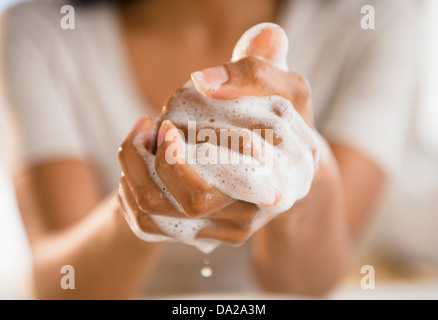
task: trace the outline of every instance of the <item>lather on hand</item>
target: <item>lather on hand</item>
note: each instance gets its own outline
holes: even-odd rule
[[[174,143],[185,144],[180,135],[172,133],[176,127],[169,121],[162,120],[172,118],[172,113],[177,107],[178,92],[170,98],[157,122],[145,117],[141,118],[121,146],[119,158],[123,173],[120,185],[120,197],[125,210],[125,215],[132,228],[138,235],[146,240],[162,240],[172,238],[192,243],[191,237],[236,245],[243,243],[258,229],[275,217],[275,213],[262,207],[275,207],[282,199],[282,190],[277,190],[274,185],[265,184],[266,192],[274,194],[270,201],[259,202],[256,197],[248,199],[243,195],[231,196],[206,182],[191,165],[187,164],[185,159],[178,159],[177,164],[169,164],[165,157],[166,150]],[[192,78],[197,91],[206,97],[222,100],[233,100],[248,96],[262,97],[277,96],[287,99],[301,116],[309,130],[313,127],[309,85],[305,79],[297,74],[287,71],[285,60],[287,49],[287,39],[282,29],[272,24],[263,24],[252,29],[243,36],[237,45],[231,62],[219,67],[211,68],[193,74]],[[258,122],[238,121],[230,116],[230,121],[239,127],[249,129],[261,128],[266,130],[266,125],[262,125],[263,121]],[[162,225],[182,221],[193,227],[192,233],[173,231],[169,231],[170,225]],[[315,146],[308,142],[314,148],[311,152],[315,158]],[[157,235],[165,237],[150,237],[150,235]],[[171,140],[167,138],[171,132]],[[276,114],[280,119],[282,114]]]

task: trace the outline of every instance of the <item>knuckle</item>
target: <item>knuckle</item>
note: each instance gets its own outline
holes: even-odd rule
[[[138,226],[142,233],[155,234],[162,234],[160,230],[149,214],[144,214],[144,212],[139,215],[137,215],[136,220],[136,222]]]
[[[243,244],[250,238],[251,234],[251,229],[249,228],[240,228],[236,233],[234,238],[233,240],[233,244],[236,245],[241,245]]]
[[[142,194],[137,200],[138,206],[142,211],[147,213],[152,214],[159,205],[160,203],[159,195],[158,197],[156,194],[149,193],[145,193],[147,194]]]
[[[169,169],[170,166],[167,161],[166,161],[164,152],[157,152],[155,160],[155,168],[158,173],[160,176],[161,178],[161,175],[165,175],[167,173],[166,169]]]
[[[202,201],[192,199],[192,200],[190,203],[190,210],[186,210],[188,211],[186,213],[191,217],[200,217],[205,216],[209,214],[211,210],[210,209],[206,204],[201,202]]]
[[[204,200],[208,198],[208,193],[204,193],[193,196],[190,200],[189,207],[190,205],[190,210],[188,210],[187,214],[192,217],[199,217],[208,215],[211,211],[211,209],[208,201]]]
[[[300,103],[304,103],[309,100],[309,99],[311,95],[311,87],[307,79],[301,75],[299,74],[294,73],[293,76],[294,78],[293,95],[298,102]]]
[[[311,89],[310,84],[306,78],[300,75],[298,79],[298,86],[300,89],[300,90],[305,97],[309,97],[311,94]]]
[[[209,215],[215,212],[218,212],[235,201],[223,194],[219,191],[213,187],[205,188],[204,186],[202,189],[192,193],[190,199],[190,205],[192,209],[193,209],[191,213],[197,217]]]
[[[258,58],[250,56],[249,56],[241,59],[239,62],[243,68],[243,69],[252,70],[256,68],[257,68],[260,63],[260,61]]]
[[[248,82],[253,83],[262,84],[266,84],[266,64],[258,58],[249,56],[244,58],[239,61],[241,71],[245,76]]]

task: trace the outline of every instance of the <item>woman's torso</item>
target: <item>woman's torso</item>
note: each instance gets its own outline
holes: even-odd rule
[[[98,173],[103,190],[108,193],[117,189],[120,173],[116,151],[138,116],[146,113],[153,117],[158,116],[160,103],[167,91],[189,79],[189,73],[201,68],[225,62],[231,55],[231,43],[238,40],[228,41],[227,50],[220,51],[210,59],[195,59],[188,63],[172,64],[179,72],[166,88],[155,95],[154,79],[161,79],[156,83],[165,83],[159,70],[166,64],[151,61],[162,54],[154,51],[151,43],[150,64],[141,64],[142,68],[151,69],[149,77],[141,77],[133,71],[139,58],[125,47],[128,40],[123,33],[117,13],[112,7],[101,7],[76,10],[76,30],[62,30],[59,26],[60,12],[58,3],[41,2],[21,5],[35,6],[36,13],[44,17],[39,25],[41,32],[46,32],[46,42],[51,52],[51,75],[63,88],[63,96],[72,106],[79,137],[86,158],[93,163]],[[339,86],[352,39],[348,26],[352,28],[360,17],[359,11],[352,14],[351,8],[340,1],[299,1],[285,2],[276,21],[285,28],[290,40],[289,64],[291,69],[305,75],[312,85],[316,127],[320,128],[324,126]],[[153,295],[216,291],[251,291],[257,288],[252,274],[249,244],[237,249],[222,246],[207,257],[193,248],[177,244],[170,244],[148,288],[148,293]],[[215,274],[210,278],[202,278],[200,273],[205,257],[209,259]],[[336,21],[332,19],[333,11],[339,15]]]

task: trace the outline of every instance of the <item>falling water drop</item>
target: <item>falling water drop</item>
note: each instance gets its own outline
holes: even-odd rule
[[[201,274],[204,278],[208,278],[212,276],[213,274],[213,269],[209,266],[210,262],[209,259],[204,259],[204,265],[201,270]]]
[[[208,266],[204,266],[201,270],[201,275],[206,278],[208,278],[212,276],[213,272],[212,268]]]

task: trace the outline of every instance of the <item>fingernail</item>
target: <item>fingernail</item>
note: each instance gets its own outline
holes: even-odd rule
[[[275,199],[274,206],[278,205],[281,201],[283,197],[281,192],[278,190],[276,190],[275,193]]]
[[[279,204],[283,197],[280,191],[276,189],[275,190],[275,198],[273,202],[274,203],[260,203],[260,205],[264,207],[268,207],[275,206]]]
[[[161,146],[164,142],[166,137],[167,132],[171,129],[174,128],[173,124],[168,120],[164,120],[162,123],[158,133],[157,142],[157,147]]]
[[[160,127],[157,137],[157,147],[161,146],[165,140],[165,138],[166,134],[169,129],[168,120],[164,120],[166,121],[163,121]]]
[[[218,66],[220,67],[215,67],[202,70],[191,74],[192,81],[193,81],[197,90],[202,93],[207,95],[215,93],[221,86],[229,80],[228,72],[224,66]]]

